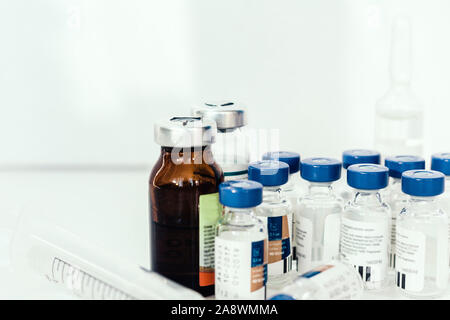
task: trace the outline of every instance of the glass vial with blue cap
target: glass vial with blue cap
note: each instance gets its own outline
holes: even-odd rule
[[[341,214],[343,210],[343,201],[335,193],[332,186],[332,183],[340,179],[341,171],[341,161],[330,158],[310,158],[301,161],[301,174],[302,178],[309,182],[309,189],[306,195],[299,199],[298,205],[295,215],[296,224],[295,225],[295,243],[298,260],[298,271],[305,272],[310,269],[332,259],[337,259],[339,255],[340,223]]]
[[[441,172],[445,175],[445,191],[440,197],[441,206],[444,211],[448,215],[450,220],[450,160],[450,153],[437,153],[432,155],[431,168],[433,170]],[[449,251],[450,249],[450,223],[449,225]],[[449,263],[450,265],[450,260]]]
[[[445,292],[448,282],[449,249],[448,244],[448,216],[440,207],[438,196],[444,192],[445,178],[441,172],[424,170],[411,170],[402,173],[402,191],[409,196],[407,204],[398,216],[396,239],[396,284],[400,291],[410,297],[429,298],[438,296]]]
[[[441,195],[440,199],[442,206],[443,210],[450,216],[450,153],[437,153],[432,155],[431,168],[433,170],[441,172],[445,175],[445,192]]]
[[[353,194],[353,190],[348,186],[347,181],[347,170],[351,165],[358,164],[368,163],[373,164],[380,164],[380,159],[381,157],[379,152],[373,150],[363,149],[351,149],[343,152],[342,157],[342,165],[344,169],[342,172],[342,177],[336,187],[336,191],[339,196],[346,202],[350,201]]]
[[[225,213],[217,228],[217,235],[215,241],[215,298],[223,300],[235,299],[256,300],[264,300],[266,295],[268,249],[267,234],[263,222],[255,216],[255,208],[262,203],[263,185],[254,181],[240,180],[242,181],[230,181],[222,183],[219,188],[220,201],[225,207]]]
[[[275,293],[269,300],[342,300],[359,299],[362,295],[364,287],[362,280],[358,273],[352,266],[333,260],[329,263],[318,266],[301,275],[289,285]]]
[[[275,152],[268,152],[263,155],[263,160],[271,160],[280,161],[285,163],[289,165],[290,172],[289,181],[284,185],[282,187],[284,194],[291,203],[294,213],[296,210],[297,202],[299,197],[305,194],[307,189],[302,181],[299,176],[300,166],[300,154],[294,152],[280,151]],[[293,245],[295,242],[295,217],[293,214],[292,221],[292,225],[291,230],[293,231],[291,237]],[[296,254],[296,248],[297,247],[293,246],[293,268],[297,271]]]
[[[247,179],[247,171],[249,160],[249,148],[248,137],[246,132],[247,120],[246,108],[232,101],[219,101],[215,102],[207,102],[193,108],[191,113],[195,116],[198,116],[216,121],[217,131],[216,142],[212,149],[215,159],[224,171],[224,176],[226,181],[231,180]]]
[[[291,203],[292,207],[296,206],[298,198],[301,194],[306,192],[306,189],[299,175],[301,158],[300,154],[293,152],[281,151],[276,152],[268,152],[263,155],[263,160],[271,160],[283,162],[289,165],[290,174],[288,183],[283,186],[283,191],[286,197]]]
[[[386,188],[388,184],[388,167],[374,164],[356,164],[347,168],[347,181],[350,187],[354,188],[355,196],[344,208],[341,221],[341,230],[340,245],[342,261],[354,266],[358,270],[367,290],[380,290],[385,288],[389,282],[388,278],[391,210],[388,204],[384,203],[380,194],[380,190]]]
[[[273,287],[285,285],[289,278],[289,273],[292,268],[292,254],[291,231],[292,208],[290,203],[283,194],[281,187],[288,182],[289,176],[289,166],[285,163],[277,161],[271,161],[266,160],[249,164],[249,180],[260,182],[264,187],[262,204],[256,208],[255,213],[262,220],[266,227],[268,239],[268,280],[267,285]]]
[[[389,261],[390,271],[391,273],[395,270],[396,254],[395,256],[396,248],[396,221],[399,214],[406,204],[408,196],[401,191],[401,176],[403,172],[416,169],[425,169],[425,160],[421,157],[409,155],[401,155],[399,156],[387,157],[385,160],[385,166],[389,169],[390,183],[388,187],[382,193],[384,199],[389,205],[391,209],[391,243]]]

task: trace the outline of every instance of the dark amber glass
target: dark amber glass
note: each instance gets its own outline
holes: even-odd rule
[[[185,286],[193,289],[205,296],[214,295],[214,285],[204,286],[199,286],[199,195],[217,193],[219,185],[223,180],[223,173],[220,167],[214,162],[210,147],[204,147],[200,149],[191,149],[190,154],[181,152],[172,155],[173,148],[163,147],[158,161],[152,171],[149,182],[151,234],[151,258],[153,270]]]

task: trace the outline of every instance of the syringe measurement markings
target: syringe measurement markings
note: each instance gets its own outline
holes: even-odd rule
[[[110,294],[111,289],[112,288],[108,286],[104,291],[104,293],[103,297],[105,297],[105,295],[108,296],[109,292]]]
[[[66,264],[64,262],[62,266],[61,277],[61,281],[63,285],[64,283],[64,282],[65,278],[64,280],[65,275],[64,273]]]
[[[56,259],[53,259],[52,266],[52,280],[55,281],[55,276],[54,271]]]
[[[130,295],[108,284],[101,280],[96,278],[89,274],[79,268],[75,267],[68,263],[56,257],[55,257],[52,264],[52,274],[55,281],[58,282],[56,279],[55,273],[61,276],[61,283],[65,284],[64,283],[64,271],[66,266],[72,270],[72,275],[76,272],[79,272],[81,276],[80,280],[82,284],[81,287],[82,289],[80,293],[84,293],[85,288],[83,284],[86,278],[86,288],[88,288],[88,284],[92,281],[91,290],[91,296],[92,298],[96,297],[95,293],[95,289],[97,286],[102,294],[100,295],[104,300],[105,296],[105,290],[109,288],[109,292],[113,291],[115,295],[119,294],[122,299],[137,299]],[[77,293],[74,289],[74,287],[72,284],[72,290]],[[72,276],[72,280],[76,278]],[[62,270],[60,267],[62,263]],[[103,286],[103,292],[101,289]],[[56,266],[54,265],[56,261]],[[61,273],[59,270],[61,269]]]

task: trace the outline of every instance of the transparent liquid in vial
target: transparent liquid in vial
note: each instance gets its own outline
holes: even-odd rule
[[[343,209],[343,200],[336,196],[330,183],[310,183],[309,192],[304,196],[299,198],[296,213],[296,220],[306,222],[311,228],[304,226],[298,223],[294,232],[298,232],[304,235],[303,239],[296,237],[296,241],[298,262],[298,272],[304,272],[329,260],[338,258],[339,250],[339,233],[340,215]],[[306,248],[309,244],[309,240],[304,241],[307,236],[311,241],[311,248]],[[306,255],[300,254],[306,249]],[[303,251],[300,247],[304,247]],[[307,233],[313,233],[308,235]]]
[[[250,289],[250,282],[246,283],[242,283],[243,279],[250,278],[252,274],[251,265],[252,253],[249,248],[252,248],[252,243],[263,241],[267,240],[266,231],[264,225],[258,218],[253,215],[255,209],[239,209],[226,207],[226,212],[217,229],[216,246],[216,280],[215,297],[220,300],[237,299],[253,300],[265,298],[265,287],[252,291]],[[242,260],[246,261],[230,261],[228,254],[224,250],[219,258],[219,252],[218,247],[219,244],[227,247],[226,250],[230,247],[234,248],[232,254],[241,256],[248,250],[249,256],[244,256]],[[244,274],[229,274],[235,272],[233,271],[246,273]],[[244,264],[248,264],[248,269],[241,268]],[[232,282],[232,286],[227,285],[227,282]],[[267,250],[266,246],[263,250]]]
[[[354,266],[359,272],[364,281],[364,285],[367,290],[376,291],[384,290],[389,284],[388,271],[389,265],[390,239],[390,233],[391,211],[388,205],[384,203],[378,190],[355,190],[354,198],[344,208],[341,225],[341,260],[346,263]],[[365,247],[367,242],[345,245],[343,234],[343,229],[346,221],[356,224],[358,229],[377,229],[375,236],[382,240],[380,245],[372,250],[378,252],[375,256]],[[356,256],[346,255],[346,252],[354,252],[355,247],[358,252]],[[370,272],[372,277],[367,277]],[[366,251],[361,254],[360,251]]]
[[[263,196],[263,203],[255,209],[255,215],[263,219],[270,217],[286,217],[288,226],[289,238],[289,250],[290,252],[285,260],[281,262],[274,262],[279,265],[284,262],[284,267],[277,268],[278,271],[274,273],[270,271],[274,269],[270,262],[270,236],[269,239],[269,260],[268,271],[267,286],[280,287],[291,281],[289,273],[292,269],[292,241],[291,237],[292,233],[292,220],[293,212],[291,204],[285,197],[281,188],[279,187],[264,187]],[[265,229],[270,233],[269,227]],[[283,271],[279,270],[283,269]]]
[[[447,216],[450,222],[450,177],[450,176],[446,176],[445,185],[445,192],[439,198],[440,206],[447,215]],[[449,224],[449,255],[450,253],[450,223]],[[449,267],[450,265],[450,258],[449,260]],[[450,268],[449,271],[450,273]]]
[[[397,225],[407,230],[419,233],[423,235],[425,239],[424,276],[424,280],[422,289],[418,291],[399,289],[404,295],[415,298],[433,298],[443,294],[447,287],[448,279],[448,263],[449,259],[448,246],[448,220],[447,216],[443,211],[439,209],[438,201],[429,200],[425,198],[411,197],[406,208],[400,213]]]
[[[290,202],[292,209],[292,216],[290,217],[291,223],[291,241],[293,253],[293,261],[292,270],[298,270],[298,263],[296,258],[295,235],[295,223],[296,225],[295,217],[295,213],[297,210],[299,196],[300,197],[304,196],[307,192],[308,188],[306,183],[300,179],[299,171],[295,173],[290,175],[288,183],[282,186],[283,192],[286,198]]]
[[[401,191],[401,179],[393,178],[391,176],[389,186],[380,192],[382,197],[391,208],[391,242],[389,260],[389,273],[390,279],[393,283],[395,273],[396,251],[395,241],[396,237],[396,228],[398,216],[402,210],[407,204],[408,196]]]

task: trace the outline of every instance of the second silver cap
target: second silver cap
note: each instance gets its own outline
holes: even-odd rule
[[[154,132],[155,142],[160,145],[166,147],[198,147],[211,145],[215,142],[216,132],[216,125],[213,120],[207,119],[203,119],[199,117],[192,117],[175,117],[169,120],[156,123],[154,127]]]
[[[217,129],[222,130],[239,128],[247,125],[247,117],[245,108],[236,104],[236,103],[229,101],[224,101],[220,102],[207,102],[199,106],[193,108],[191,113],[195,116],[199,116],[205,118],[211,119],[215,121],[217,125]]]

